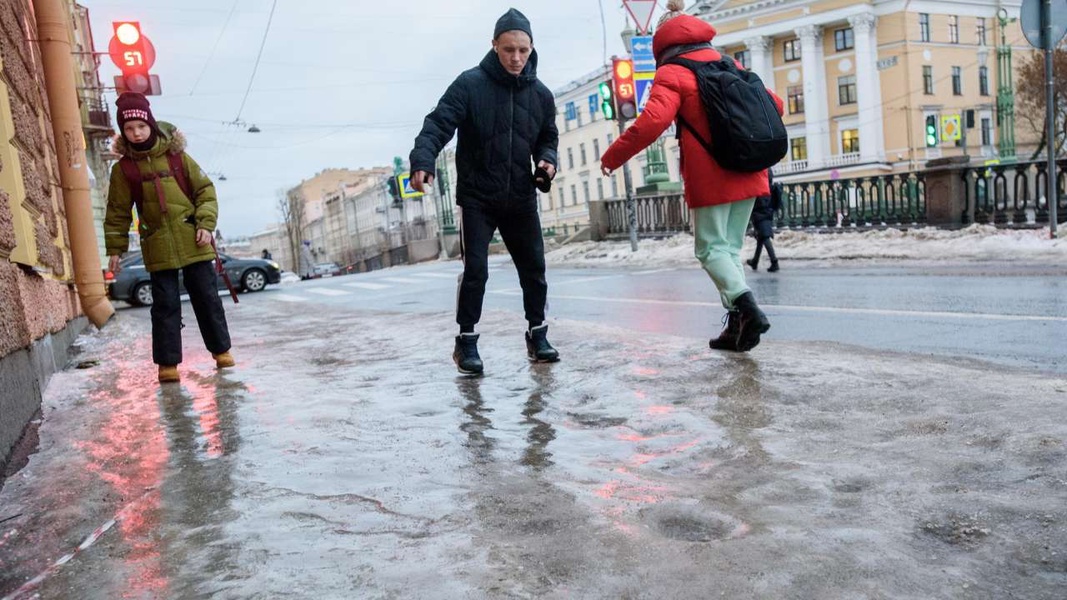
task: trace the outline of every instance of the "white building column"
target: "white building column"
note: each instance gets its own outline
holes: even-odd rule
[[[821,168],[830,155],[828,105],[824,55],[822,47],[822,28],[816,25],[807,25],[794,30],[801,42],[801,55],[803,72],[807,151],[809,168],[816,169]]]
[[[859,137],[861,160],[865,163],[884,159],[884,140],[880,73],[877,68],[878,53],[875,27],[876,17],[872,14],[866,13],[848,18],[849,23],[853,30],[855,39],[856,87],[858,98]]]
[[[751,71],[758,75],[767,87],[774,90],[775,85],[771,54],[771,38],[760,36],[743,40],[749,52],[750,58],[750,63],[749,67]]]

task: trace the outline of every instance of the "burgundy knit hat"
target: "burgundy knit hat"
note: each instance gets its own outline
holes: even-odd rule
[[[117,120],[120,131],[126,122],[133,120],[140,120],[146,122],[154,131],[157,127],[156,121],[151,111],[150,104],[147,98],[142,94],[130,92],[123,92],[116,101],[117,109]]]

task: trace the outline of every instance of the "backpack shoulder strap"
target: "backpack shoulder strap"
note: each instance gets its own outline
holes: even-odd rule
[[[122,157],[119,161],[119,166],[124,177],[127,181],[131,197],[139,215],[142,213],[143,197],[143,177],[138,166],[134,160],[128,157]]]
[[[193,191],[185,167],[183,159],[183,153],[176,154],[168,153],[167,157],[169,169],[171,174],[175,179],[179,187],[191,202],[194,198]]]

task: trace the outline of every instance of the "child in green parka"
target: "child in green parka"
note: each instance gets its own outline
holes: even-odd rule
[[[177,365],[182,362],[182,316],[179,285],[180,271],[204,341],[220,369],[234,366],[226,317],[218,292],[217,274],[213,263],[216,253],[212,243],[218,212],[215,186],[185,150],[185,138],[172,124],[155,121],[146,96],[128,92],[120,95],[116,103],[120,133],[115,139],[114,150],[123,158],[112,168],[104,230],[110,271],[118,274],[121,256],[128,250],[128,234],[136,207],[140,222],[141,250],[145,268],[151,275],[153,360],[159,367],[158,380],[163,383],[180,381]]]

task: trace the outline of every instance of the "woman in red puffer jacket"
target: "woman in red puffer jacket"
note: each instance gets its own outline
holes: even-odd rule
[[[770,328],[770,323],[758,306],[746,282],[740,254],[755,198],[769,194],[768,175],[766,171],[747,173],[726,170],[721,167],[693,134],[682,127],[680,137],[682,178],[685,185],[685,200],[692,211],[696,256],[717,286],[723,306],[728,312],[725,328],[719,337],[710,341],[711,349],[747,351],[759,344],[761,335]],[[695,128],[704,139],[714,142],[715,132],[711,131],[694,74],[684,66],[668,64],[657,69],[649,100],[640,116],[602,156],[602,172],[609,174],[656,140],[679,117]],[[678,55],[693,61],[706,62],[722,60],[722,55],[709,44],[717,33],[709,23],[684,13],[684,0],[671,0],[654,36],[653,49],[658,61],[669,49],[696,44],[695,49]],[[768,90],[782,114],[782,100]]]

